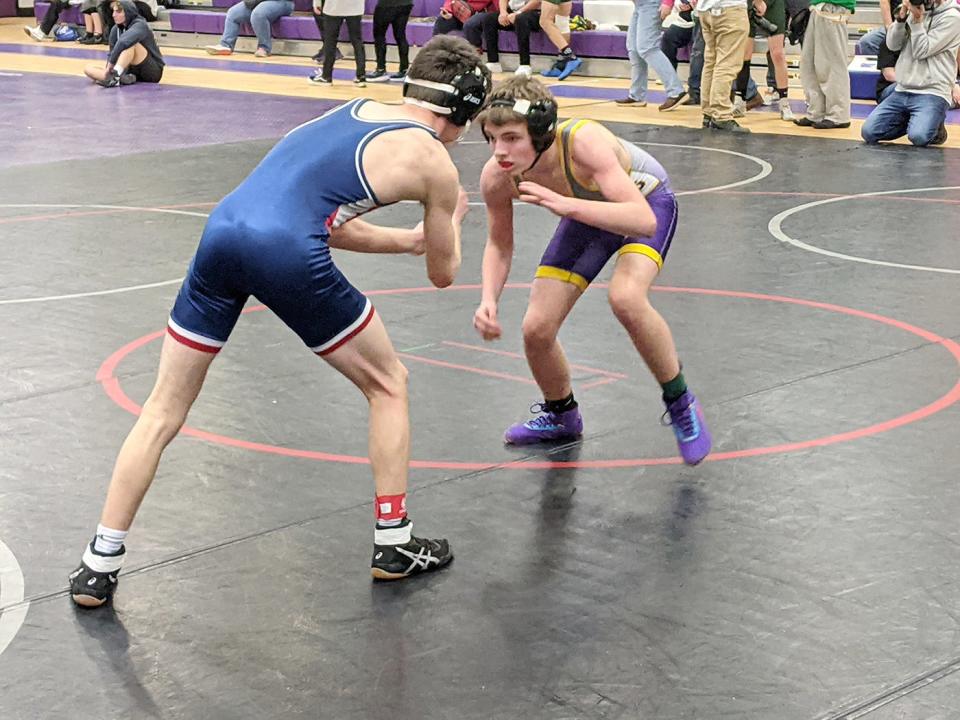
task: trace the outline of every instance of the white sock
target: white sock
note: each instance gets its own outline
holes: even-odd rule
[[[412,530],[412,522],[409,522],[402,526],[393,528],[375,528],[375,545],[403,545],[410,542]]]
[[[96,552],[107,555],[111,555],[119,552],[129,531],[114,530],[98,523],[94,545]]]
[[[119,76],[123,76],[125,71],[124,67],[120,65],[115,65],[114,70],[117,74]]]

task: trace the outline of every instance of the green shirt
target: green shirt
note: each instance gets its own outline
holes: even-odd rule
[[[829,3],[848,9],[852,14],[855,10],[856,0],[810,0],[810,6],[819,5]]]

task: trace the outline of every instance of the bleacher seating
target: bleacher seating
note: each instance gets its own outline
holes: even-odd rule
[[[625,32],[617,30],[598,30],[573,33],[571,42],[575,52],[585,57],[612,58],[626,58]],[[224,25],[224,14],[203,9],[183,8],[169,11],[170,31],[179,32],[218,35],[222,33]],[[311,15],[309,0],[295,0],[296,13],[280,19],[274,25],[274,38],[281,39],[312,41],[320,41],[319,32]],[[438,14],[443,0],[416,0],[407,29],[407,38],[412,46],[422,46],[432,37],[433,25],[432,19]],[[534,54],[554,54],[556,50],[543,33],[535,33],[531,39],[531,49]],[[373,43],[371,16],[377,0],[366,0],[366,15],[361,26],[364,42]],[[501,34],[500,49],[504,52],[517,52],[516,37],[514,33]],[[583,1],[579,0],[574,3],[574,14],[583,14]],[[228,7],[232,4],[231,0],[213,0],[216,7]],[[347,40],[346,28],[342,28],[340,38],[343,42]],[[387,39],[389,44],[394,44],[392,32],[388,31]],[[246,26],[242,34],[252,35],[252,29]]]
[[[173,34],[209,36],[209,42],[214,42],[223,32],[226,10],[239,0],[187,0],[211,3],[207,5],[185,5],[179,8],[162,11],[163,28]],[[584,58],[627,61],[626,31],[617,28],[572,32],[571,43],[576,53]],[[273,26],[273,38],[282,41],[319,43],[320,35],[313,17],[311,0],[295,0],[295,11],[293,15],[279,19]],[[432,36],[434,21],[444,0],[415,0],[407,30],[407,39],[413,47],[422,47]],[[867,86],[875,82],[876,71],[870,71],[858,58],[850,67],[851,81],[855,88],[854,98],[873,98]],[[574,0],[572,15],[583,15],[591,19],[591,7],[597,3],[611,5],[615,3],[625,4],[617,18],[618,26],[627,18],[625,0]],[[531,50],[534,55],[552,56],[557,51],[543,33],[535,33],[531,38]],[[365,14],[362,24],[362,36],[365,43],[373,44],[372,16],[377,0],[365,0]],[[503,32],[500,37],[500,50],[505,53],[517,53],[516,34]],[[82,19],[77,6],[70,6],[61,16],[62,20],[82,25]],[[761,42],[755,46],[755,65],[762,65],[765,48]],[[39,22],[49,5],[41,0],[35,3],[35,13]],[[245,26],[240,34],[253,37],[252,28]],[[387,31],[387,44],[395,44],[391,29]],[[341,31],[340,40],[346,42],[348,38],[345,26]],[[680,60],[687,60],[687,53],[681,50]],[[791,46],[788,51],[799,52],[799,47]]]

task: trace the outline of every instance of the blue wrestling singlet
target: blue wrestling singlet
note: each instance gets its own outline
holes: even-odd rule
[[[292,130],[264,158],[251,174],[212,211],[167,323],[170,336],[190,347],[215,354],[225,344],[249,296],[254,296],[273,311],[313,351],[321,356],[336,349],[362,330],[373,316],[373,304],[344,277],[332,260],[327,240],[331,229],[381,205],[362,172],[362,155],[367,144],[382,132],[419,127],[437,137],[432,128],[409,120],[363,120],[357,113],[367,100],[358,98]]]

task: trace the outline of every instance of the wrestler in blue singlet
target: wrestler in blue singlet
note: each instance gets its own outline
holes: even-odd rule
[[[317,355],[328,354],[362,330],[373,316],[372,303],[343,276],[332,260],[327,240],[330,230],[351,219],[381,205],[362,170],[362,155],[367,144],[381,133],[399,129],[420,128],[437,137],[432,128],[409,120],[364,120],[357,113],[367,100],[358,98],[292,130],[264,158],[251,174],[212,211],[170,316],[167,331],[182,344],[208,352],[217,353],[228,338],[248,297],[252,295],[276,313]]]

